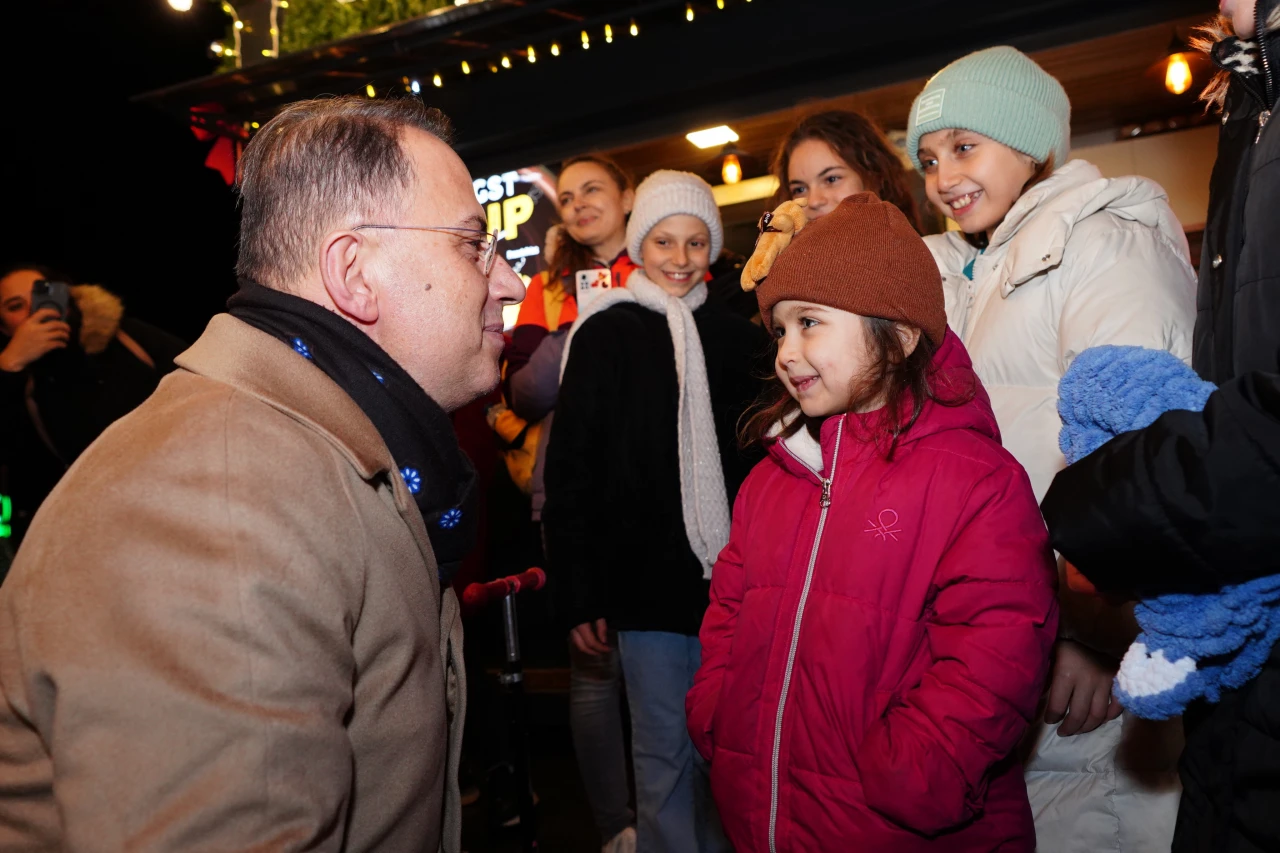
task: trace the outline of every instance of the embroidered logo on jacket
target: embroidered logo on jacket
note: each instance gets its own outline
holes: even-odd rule
[[[897,527],[899,519],[898,514],[892,509],[881,510],[877,517],[878,524],[876,520],[868,519],[868,528],[863,532],[875,534],[879,540],[884,541],[891,538],[895,542],[899,541],[897,534],[903,531]]]

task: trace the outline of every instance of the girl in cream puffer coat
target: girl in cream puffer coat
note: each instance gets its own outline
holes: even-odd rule
[[[1121,344],[1163,349],[1189,361],[1194,320],[1194,278],[1185,237],[1161,187],[1143,178],[1106,179],[1087,161],[1066,162],[1070,107],[1059,83],[1013,48],[994,48],[961,59],[932,78],[912,108],[907,148],[924,173],[931,201],[960,224],[962,230],[926,238],[942,273],[949,324],[968,348],[978,375],[988,390],[1005,446],[1027,470],[1038,500],[1066,462],[1058,446],[1057,385],[1075,356],[1092,346]],[[1137,633],[1131,611],[1071,593],[1063,584],[1061,628],[1042,726],[1028,739],[1026,776],[1041,853],[1168,851],[1180,795],[1175,766],[1181,747],[1180,720],[1154,724],[1125,715],[1110,699],[1110,682],[1118,657]]]

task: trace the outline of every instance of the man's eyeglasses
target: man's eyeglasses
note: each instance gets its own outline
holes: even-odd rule
[[[462,227],[448,226],[404,226],[373,224],[361,224],[351,230],[371,229],[388,230],[404,230],[478,235],[483,241],[480,247],[483,275],[488,276],[491,272],[496,260],[496,251],[500,233],[498,229],[490,232]]]

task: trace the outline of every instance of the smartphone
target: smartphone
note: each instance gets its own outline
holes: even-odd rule
[[[51,308],[57,311],[59,320],[66,321],[68,314],[70,299],[69,285],[64,282],[58,282],[41,279],[34,282],[32,286],[31,305],[30,313],[34,314],[42,309]]]

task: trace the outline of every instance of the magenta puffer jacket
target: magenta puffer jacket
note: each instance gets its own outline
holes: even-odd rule
[[[970,401],[954,407],[928,402],[890,461],[865,440],[872,415],[827,418],[818,443],[804,431],[775,445],[744,483],[736,501],[731,538],[714,568],[710,605],[701,628],[702,662],[686,704],[689,730],[699,752],[710,760],[713,793],[727,833],[738,853],[849,850],[886,851],[1034,851],[1035,836],[1021,765],[1012,754],[1035,713],[1045,682],[1057,624],[1056,574],[1047,534],[1026,473],[1001,446],[993,412],[960,341],[950,331],[934,360],[936,389],[953,398],[967,390]]]

